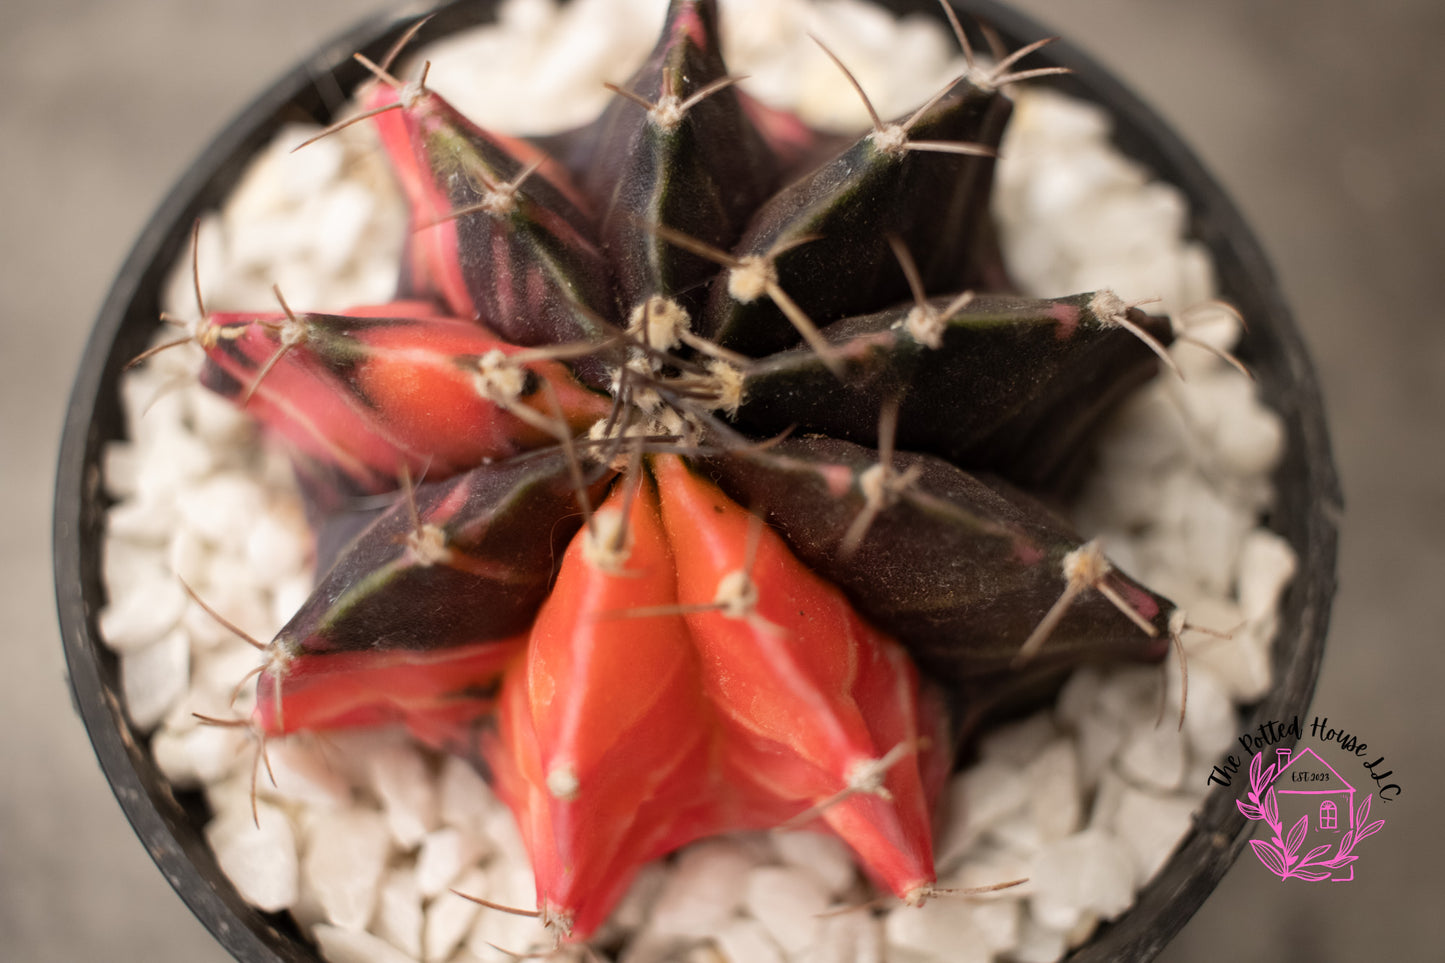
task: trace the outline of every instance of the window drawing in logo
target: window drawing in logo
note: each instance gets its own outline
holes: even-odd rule
[[[1294,754],[1290,749],[1277,749],[1275,763],[1265,767],[1265,752],[1257,753],[1251,762],[1249,802],[1237,801],[1240,812],[1250,820],[1264,821],[1272,832],[1272,838],[1249,840],[1256,857],[1279,878],[1309,881],[1348,881],[1354,879],[1355,846],[1381,829],[1384,819],[1368,822],[1372,794],[1366,793],[1357,805],[1356,790],[1310,748]]]

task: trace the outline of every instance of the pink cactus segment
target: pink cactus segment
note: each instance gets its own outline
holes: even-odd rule
[[[1156,598],[1140,586],[1132,582],[1111,574],[1105,578],[1110,587],[1121,595],[1130,608],[1145,620],[1153,622],[1161,612],[1161,608]]]
[[[478,311],[461,273],[456,221],[446,219],[451,210],[450,199],[437,185],[414,138],[403,107],[374,114],[372,120],[408,204],[410,216],[410,231],[403,270],[412,294],[438,298],[458,317],[477,319]],[[363,95],[363,105],[370,111],[403,101],[403,92],[379,81],[373,83]]]
[[[413,85],[400,89],[376,81],[365,96],[365,106],[371,110],[400,102],[402,107],[378,113],[372,118],[410,206],[412,227],[406,274],[414,293],[439,297],[458,316],[486,321],[468,286],[460,254],[459,228],[448,187],[454,176],[474,177],[488,172],[469,169],[464,143],[488,144],[517,163],[518,169],[539,165],[531,176],[545,182],[589,219],[592,205],[572,181],[562,165],[525,140],[481,130],[436,93]],[[595,252],[595,245],[567,219],[536,204],[527,213],[570,248]],[[505,250],[493,252],[493,264],[506,264]]]
[[[779,536],[709,483],[692,474],[675,455],[654,458],[667,533],[678,561],[678,597],[702,661],[704,687],[721,714],[731,765],[745,775],[743,794],[751,800],[802,804],[803,811],[812,808],[856,850],[865,866],[895,893],[904,897],[933,883],[931,809],[918,759],[921,748],[917,675],[899,645],[862,621],[838,590],[806,569],[787,549]]]
[[[806,158],[818,145],[819,135],[795,114],[771,106],[739,89],[737,94],[740,105],[746,115],[784,167],[791,167]]]
[[[275,328],[288,319],[282,314],[216,313],[209,318],[201,339],[209,359],[201,380],[246,408],[260,422],[304,456],[339,469],[361,489],[378,493],[392,489],[403,465],[417,471],[426,464],[424,454],[411,449],[399,438],[389,435],[370,410],[343,383],[306,352],[291,350],[279,356]],[[269,362],[264,378],[256,378]]]
[[[1055,303],[1049,309],[1049,313],[1056,321],[1058,325],[1055,334],[1056,340],[1065,341],[1072,337],[1080,323],[1081,315],[1080,309],[1074,305],[1063,303]]]
[[[429,652],[397,650],[274,657],[259,677],[253,721],[260,732],[268,736],[415,721],[455,725],[486,715],[493,706],[492,692],[506,664],[525,648],[525,636]]]

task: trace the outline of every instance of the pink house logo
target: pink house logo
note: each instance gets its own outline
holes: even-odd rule
[[[1355,846],[1381,829],[1385,820],[1368,821],[1371,793],[1356,804],[1356,789],[1310,748],[1294,754],[1290,749],[1277,749],[1275,763],[1265,767],[1266,752],[1257,753],[1251,762],[1249,802],[1237,801],[1238,810],[1250,820],[1264,821],[1272,832],[1272,839],[1250,839],[1250,845],[1262,864],[1281,879],[1299,879],[1307,881],[1348,881],[1354,879]]]

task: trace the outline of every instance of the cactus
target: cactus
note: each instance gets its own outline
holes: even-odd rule
[[[202,382],[250,411],[291,454],[322,543],[332,545],[314,595],[265,649],[252,724],[264,735],[392,722],[485,768],[516,817],[537,872],[537,912],[561,938],[584,939],[599,927],[643,863],[708,834],[790,824],[838,834],[881,889],[914,904],[936,894],[931,821],[968,718],[1045,689],[1084,661],[1161,659],[1181,620],[1173,604],[1114,568],[1048,506],[1071,488],[1094,427],[1131,388],[1153,375],[1171,327],[1104,291],[1033,301],[1008,290],[987,208],[996,149],[1009,115],[1010,60],[991,74],[974,67],[912,113],[841,145],[739,92],[722,58],[714,0],[672,0],[656,51],[593,124],[562,137],[520,139],[479,129],[424,84],[397,80],[384,62],[361,97],[410,205],[412,227],[395,302],[336,314],[207,315],[194,336],[207,353]],[[360,505],[389,492],[388,507],[359,523]]]

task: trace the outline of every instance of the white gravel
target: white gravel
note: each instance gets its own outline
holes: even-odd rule
[[[1165,862],[1205,793],[1197,774],[1230,742],[1237,705],[1265,692],[1277,601],[1296,564],[1286,543],[1257,525],[1283,439],[1279,418],[1256,401],[1252,383],[1205,352],[1185,344],[1173,350],[1187,380],[1162,377],[1129,402],[1101,441],[1100,470],[1079,503],[1076,521],[1126,569],[1188,609],[1192,623],[1235,632],[1227,639],[1189,632],[1190,710],[1182,733],[1156,722],[1162,685],[1168,719],[1180,700],[1177,666],[1081,670],[1053,707],[992,734],[949,790],[951,821],[938,838],[939,885],[969,887],[1026,877],[1029,883],[982,898],[816,916],[873,898],[838,841],[795,832],[702,841],[642,875],[607,929],[628,939],[621,961],[898,961],[1053,961],[1131,904],[1136,890]],[[450,886],[510,905],[532,905],[533,880],[509,813],[462,762],[438,759],[392,732],[272,741],[276,786],[261,778],[255,826],[248,797],[254,745],[244,731],[199,725],[192,712],[242,719],[251,710],[252,686],[230,694],[257,654],[211,622],[179,590],[176,573],[249,634],[268,640],[305,595],[310,553],[286,467],[237,414],[193,384],[197,355],[187,349],[164,353],[125,379],[131,438],[105,453],[106,485],[119,502],[110,514],[105,567],[112,600],[99,617],[105,641],[121,654],[124,697],[136,728],[152,731],[156,761],[178,788],[203,787],[217,814],[206,834],[241,895],[264,910],[292,909],[331,963],[494,960],[551,946],[535,921],[486,910],[449,893]],[[1184,200],[1110,147],[1108,119],[1095,109],[1043,91],[1021,90],[997,179],[1005,250],[1017,279],[1041,296],[1109,287],[1125,299],[1157,298],[1197,336],[1226,347],[1239,333],[1226,312],[1210,308],[1213,269],[1200,245],[1183,239]],[[291,156],[287,151],[310,131],[290,128],[261,154],[230,201],[202,222],[200,271],[208,310],[271,309],[275,282],[293,304],[321,311],[390,297],[405,218],[370,134],[360,126]],[[486,125],[530,131],[544,114],[559,128],[587,119],[606,100],[599,81],[621,81],[650,46],[662,4],[648,0],[577,0],[559,14],[549,0],[511,0],[500,28],[432,48],[430,83]],[[724,0],[731,63],[755,93],[824,125],[859,127],[867,118],[804,32],[816,31],[851,65],[884,115],[910,107],[961,64],[949,38],[921,19],[899,23],[858,2]],[[167,311],[195,315],[188,261],[170,281]]]

